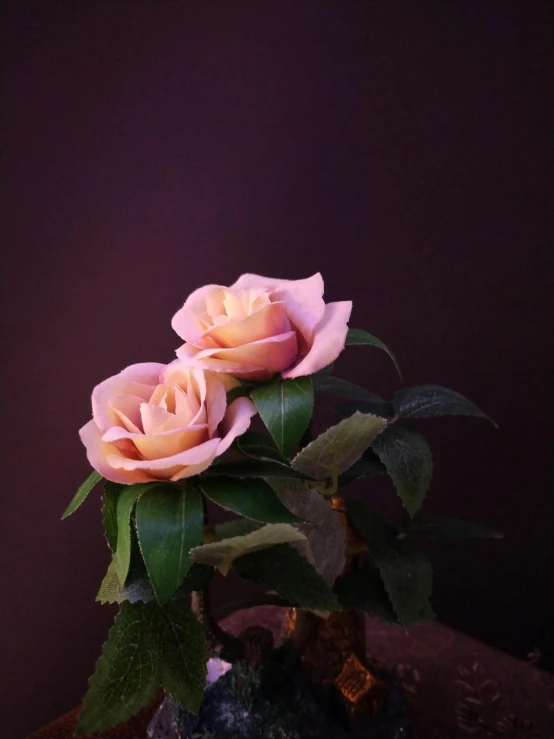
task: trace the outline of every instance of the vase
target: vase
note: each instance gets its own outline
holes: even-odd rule
[[[272,629],[260,623],[254,611],[249,625],[236,638],[210,618],[205,596],[195,596],[193,605],[203,625],[211,649],[230,662],[220,660],[220,678],[207,686],[200,716],[192,716],[167,695],[147,730],[149,739],[304,739],[408,739],[411,735],[405,695],[401,684],[371,665],[366,656],[364,615],[349,608],[326,616],[294,608],[287,609],[282,620],[282,642],[275,647]],[[334,496],[330,501],[341,517],[347,554],[344,572],[360,566],[366,546],[348,522],[342,497]],[[211,672],[218,673],[218,664],[212,664]]]

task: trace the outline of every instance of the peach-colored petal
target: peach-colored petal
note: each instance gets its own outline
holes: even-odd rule
[[[281,373],[284,378],[293,378],[312,374],[335,360],[344,347],[352,305],[351,301],[328,303],[325,308],[325,314],[323,319],[316,329],[313,344],[307,355],[295,366]]]
[[[223,421],[220,426],[220,431],[222,438],[217,450],[217,456],[223,454],[230,446],[236,437],[240,436],[249,428],[252,418],[257,412],[253,402],[249,398],[242,397],[234,400],[228,407]]]
[[[227,407],[226,391],[218,376],[213,373],[206,373],[205,376],[207,389],[206,396],[206,408],[208,423],[209,438],[215,435],[218,426],[224,417]]]
[[[183,307],[176,312],[172,319],[171,324],[174,331],[182,338],[187,341],[192,341],[202,333],[208,326],[203,323],[201,319],[202,315],[206,312],[206,298],[209,293],[220,286],[214,285],[207,285],[194,291],[188,297]]]
[[[249,366],[247,367],[242,364],[225,359],[221,360],[212,358],[198,357],[202,350],[189,344],[184,344],[176,350],[178,361],[191,367],[198,368],[216,373],[223,373],[241,377],[252,376],[260,372],[260,368],[256,366]],[[266,373],[268,378],[272,375]],[[258,379],[264,379],[265,376]]]
[[[272,290],[272,302],[281,301],[285,303],[288,315],[295,328],[300,331],[306,342],[311,342],[314,330],[318,323],[323,319],[325,307],[323,297],[324,287],[323,278],[319,272],[308,278],[299,280],[284,280],[269,278],[253,274],[244,274],[230,287],[246,289],[265,287]]]
[[[232,373],[241,377],[242,372],[248,372],[249,376],[254,376],[247,368],[255,367],[258,372],[263,372],[265,378],[290,366],[294,361],[297,355],[297,340],[295,331],[277,336],[274,336],[238,347],[226,349],[217,349],[203,350],[195,357],[196,361],[206,359],[218,359],[231,362],[245,369]]]
[[[174,415],[162,407],[151,403],[141,403],[140,410],[142,425],[142,430],[144,434],[153,434],[158,432],[168,419]]]
[[[117,442],[127,438],[133,442],[140,455],[149,460],[174,456],[179,453],[202,443],[207,440],[207,425],[203,424],[151,434],[135,434],[118,427],[112,427],[102,437],[103,442]]]
[[[175,467],[201,464],[208,459],[213,459],[220,443],[220,438],[214,438],[194,447],[181,452],[172,456],[154,460],[139,460],[125,459],[121,457],[113,458],[109,456],[108,460],[115,468],[127,470],[143,470],[160,471]]]
[[[95,387],[92,394],[92,402],[93,418],[101,429],[105,430],[115,423],[117,423],[117,419],[110,407],[110,400],[114,395],[129,394],[136,395],[148,401],[154,388],[158,383],[160,374],[165,365],[157,363],[140,363],[128,367],[119,374],[106,379]]]
[[[85,446],[88,460],[92,467],[105,478],[114,482],[125,484],[132,484],[138,482],[145,482],[151,479],[147,473],[142,470],[136,470],[114,469],[107,458],[123,458],[120,451],[113,444],[102,441],[102,432],[92,419],[80,429],[79,434],[82,442]]]
[[[201,463],[187,466],[179,468],[171,474],[170,480],[175,481],[197,475],[206,470],[212,463],[216,456],[215,452]]]
[[[238,322],[233,321],[210,329],[202,336],[201,342],[196,345],[204,347],[203,341],[208,337],[212,339],[216,346],[223,348],[231,348],[255,342],[273,336],[284,334],[291,331],[291,326],[284,307],[281,303],[271,303]]]

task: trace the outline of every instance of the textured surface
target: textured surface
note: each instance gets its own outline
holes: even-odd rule
[[[366,619],[366,639],[369,657],[380,667],[396,674],[408,693],[413,710],[416,739],[465,739],[464,726],[477,728],[482,734],[488,726],[499,732],[502,725],[507,726],[503,736],[526,739],[536,736],[549,739],[554,735],[554,676],[459,634],[438,623],[415,626],[409,632],[371,619]],[[224,622],[227,628],[236,634],[253,621],[261,623],[279,636],[283,615],[282,608],[265,607],[256,610],[235,613]],[[27,739],[71,739],[78,711],[75,710],[33,734]],[[153,710],[148,710],[125,726],[102,734],[102,739],[143,739]],[[511,722],[516,728],[517,733],[507,734]],[[492,700],[497,693],[501,698],[493,704]],[[484,685],[489,679],[493,684]],[[502,734],[491,734],[500,738]],[[526,727],[525,722],[533,724]]]

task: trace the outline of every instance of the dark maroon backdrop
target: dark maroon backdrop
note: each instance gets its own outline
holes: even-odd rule
[[[354,299],[353,325],[372,331],[397,351],[408,384],[430,381],[454,387],[472,397],[499,422],[500,431],[475,420],[432,422],[425,426],[438,461],[428,509],[480,520],[507,533],[503,542],[470,542],[431,548],[436,558],[436,610],[444,622],[522,657],[535,646],[548,650],[551,617],[552,499],[547,484],[548,399],[552,350],[548,276],[551,68],[552,15],[546,3],[237,3],[13,3],[4,24],[3,147],[3,267],[4,459],[2,481],[3,739],[14,739],[74,705],[82,695],[113,612],[94,603],[94,595],[107,563],[96,496],[63,525],[59,516],[88,468],[76,431],[89,415],[89,392],[95,383],[135,361],[168,361],[179,342],[168,321],[192,289],[208,282],[230,283],[244,270],[295,278],[322,271],[329,299]],[[396,386],[388,358],[377,351],[352,349],[341,360],[342,374],[385,394]],[[381,507],[396,507],[392,491],[376,487],[373,497]]]

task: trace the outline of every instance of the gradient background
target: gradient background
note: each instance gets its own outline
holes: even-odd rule
[[[169,361],[179,341],[170,328],[170,318],[193,288],[209,282],[228,284],[245,270],[296,279],[321,270],[328,299],[354,299],[353,325],[372,331],[396,350],[408,385],[433,381],[465,392],[499,422],[500,431],[472,418],[428,422],[424,429],[438,460],[427,510],[479,520],[506,533],[501,542],[466,542],[429,547],[436,564],[435,608],[444,622],[522,658],[535,646],[552,653],[552,500],[547,471],[552,353],[551,256],[552,10],[549,3],[461,3],[296,2],[224,3],[12,3],[3,25],[3,383],[2,562],[4,739],[15,739],[78,703],[114,613],[93,600],[109,558],[100,530],[98,495],[61,525],[60,514],[89,469],[76,431],[88,418],[92,385],[136,361]],[[387,395],[397,386],[393,369],[384,353],[352,348],[340,360],[340,374]],[[391,488],[379,482],[366,492],[381,510],[399,513]],[[220,597],[229,597],[234,585],[226,580]]]

